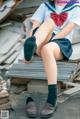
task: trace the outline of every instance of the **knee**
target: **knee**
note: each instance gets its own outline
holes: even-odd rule
[[[42,56],[43,53],[45,56],[46,51],[48,54],[50,51],[48,44],[40,46],[36,49],[36,53],[38,56]]]
[[[47,44],[45,45],[41,48],[41,56],[45,56],[45,55],[49,56],[51,53],[51,51],[48,45]]]

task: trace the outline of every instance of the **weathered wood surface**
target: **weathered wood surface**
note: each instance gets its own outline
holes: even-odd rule
[[[77,68],[74,72],[72,77],[71,77],[75,82],[77,82],[75,81],[80,82],[80,63],[79,63]]]
[[[10,49],[11,50],[19,40],[21,36],[20,34],[15,33],[8,31],[4,30],[0,30],[0,40],[1,38],[0,45],[0,55],[4,55],[8,53]]]
[[[12,34],[16,33],[22,35],[24,35],[25,31],[25,28],[23,23],[15,21],[15,20],[10,21],[12,20],[8,21],[8,23],[7,24],[9,23],[11,25],[7,25],[5,26],[3,28],[4,30],[12,32]],[[5,21],[4,25],[7,23]]]
[[[3,2],[3,0],[0,0],[0,8],[2,6]]]
[[[9,39],[7,41],[6,40],[4,44],[1,43],[1,45],[0,46],[2,46],[2,47],[0,47],[0,63],[4,62],[6,59],[13,54],[13,53],[17,51],[17,48],[19,47],[20,44],[17,44],[19,42],[20,36],[19,34],[11,34],[11,37],[9,36]],[[7,36],[10,35],[9,33]],[[7,32],[8,33],[8,32]],[[15,37],[14,37],[15,36]],[[11,38],[12,37],[12,38]]]
[[[41,59],[42,58],[36,57],[34,57],[34,61],[30,64],[26,64],[20,63],[20,62],[16,64],[16,62],[12,67],[12,69],[11,67],[7,75],[11,77],[21,77],[26,78],[39,79],[43,79],[41,80],[46,79],[45,71],[44,70],[43,63]],[[76,70],[77,66],[77,64],[75,63],[66,62],[62,61],[64,62],[57,62],[58,66],[58,79],[61,81],[70,79],[72,73]]]
[[[38,6],[43,2],[48,0],[33,0],[35,1],[31,0],[24,0],[17,8],[17,9],[26,8]]]
[[[4,21],[2,20],[5,20],[11,13],[22,1],[23,0],[6,0],[6,2],[5,0],[0,8],[0,23]]]
[[[3,26],[0,30],[0,67],[1,71],[3,69],[8,69],[10,67],[17,57],[19,53],[20,48],[21,49],[23,42],[24,38],[23,40],[24,36],[24,25],[22,23],[18,23],[14,21],[9,22],[8,23],[7,22],[8,26]]]

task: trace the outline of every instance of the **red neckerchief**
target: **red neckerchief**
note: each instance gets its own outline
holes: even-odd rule
[[[68,17],[68,11],[72,10],[73,8],[75,8],[75,7],[80,7],[79,2],[77,2],[76,5],[74,1],[76,1],[76,0],[73,1],[73,0],[70,0],[67,5],[63,8],[62,13],[58,14],[56,13],[56,8],[55,8],[55,5],[54,2],[51,1],[51,0],[49,0],[49,3],[48,2],[45,2],[45,4],[49,10],[50,9],[52,12],[50,15],[53,20],[57,26],[62,26],[67,19]],[[73,2],[73,3],[72,3]]]
[[[67,19],[68,15],[68,14],[69,13],[65,12],[58,14],[55,12],[54,12],[50,14],[50,16],[53,20],[57,26],[62,26]]]

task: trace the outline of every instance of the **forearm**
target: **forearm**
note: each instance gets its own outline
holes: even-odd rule
[[[69,23],[66,27],[62,29],[59,33],[55,35],[53,39],[64,38],[75,28],[76,24],[72,23]]]

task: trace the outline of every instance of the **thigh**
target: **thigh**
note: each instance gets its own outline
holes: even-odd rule
[[[48,41],[52,38],[52,34],[53,33],[49,34],[46,40],[46,42],[44,42],[39,46],[37,47],[36,54],[39,56],[41,56],[41,50],[43,46],[47,44],[47,40]]]
[[[46,44],[46,48],[51,52],[52,52],[56,60],[62,60],[64,57],[62,53],[58,44],[54,42],[49,42],[51,43]]]

